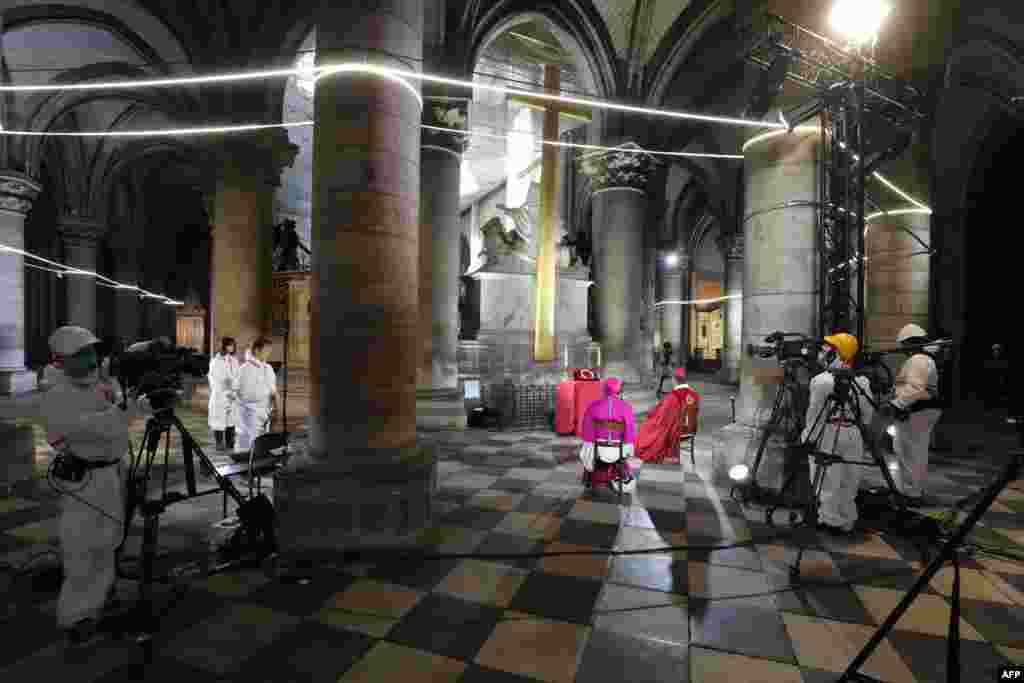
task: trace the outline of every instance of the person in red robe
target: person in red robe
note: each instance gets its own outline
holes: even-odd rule
[[[685,369],[681,367],[674,371],[676,387],[649,413],[645,422],[640,426],[636,441],[636,456],[646,462],[678,462],[680,442],[684,435],[696,432],[700,398],[696,391],[686,383]]]

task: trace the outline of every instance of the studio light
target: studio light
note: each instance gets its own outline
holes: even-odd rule
[[[892,11],[891,4],[882,0],[837,0],[830,17],[830,23],[833,29],[847,37],[853,44],[862,45],[871,41],[876,37],[884,20]]]
[[[665,262],[669,267],[673,267],[677,265],[679,260],[678,256],[675,252],[667,254],[665,258]]]
[[[732,481],[739,482],[743,482],[748,479],[750,472],[750,468],[744,464],[738,464],[729,469],[729,476]]]

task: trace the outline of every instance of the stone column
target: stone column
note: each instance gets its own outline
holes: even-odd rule
[[[0,252],[0,364],[0,396],[13,396],[33,391],[36,385],[36,373],[26,370],[25,327],[25,293],[24,260],[21,255]],[[2,171],[0,175],[0,244],[18,249],[24,249],[24,227],[25,217],[42,188],[33,178],[15,171]],[[0,443],[5,456],[0,459],[0,496],[10,495],[19,484],[31,485],[34,474],[34,438],[32,425],[0,421]]]
[[[420,335],[423,342],[423,353],[418,375],[416,425],[422,429],[466,429],[466,409],[459,387],[458,348],[459,318],[458,303],[461,268],[459,239],[461,228],[458,212],[461,160],[465,137],[426,129],[422,132],[421,151],[419,223],[420,307]],[[450,128],[466,121],[467,101],[436,101],[424,109],[423,118],[428,125]]]
[[[311,429],[308,453],[291,459],[287,468],[277,475],[274,490],[283,552],[333,550],[351,545],[391,545],[412,539],[413,533],[429,523],[431,494],[436,486],[436,462],[431,452],[418,449],[416,433],[416,379],[422,345],[419,336],[419,257],[420,133],[422,101],[414,83],[376,74],[342,74],[318,79],[315,108],[312,251],[311,378]],[[323,3],[317,13],[318,60],[322,64],[362,61],[405,69],[419,69],[422,56],[423,0],[396,0],[383,4]]]
[[[762,432],[760,427],[769,416],[782,374],[776,360],[753,358],[746,350],[749,344],[762,344],[764,337],[775,331],[815,334],[818,302],[818,258],[816,244],[817,157],[820,129],[808,126],[791,133],[770,133],[751,140],[744,147],[747,178],[744,214],[744,275],[740,367],[740,388],[736,409],[736,421],[715,434],[713,453],[713,475],[718,481],[727,482],[729,468],[738,463],[752,464]],[[781,484],[781,444],[771,443],[763,459],[759,481],[771,485]]]
[[[723,237],[720,243],[725,259],[725,268],[723,288],[725,296],[734,297],[726,300],[723,304],[724,319],[723,352],[723,363],[720,375],[722,381],[729,384],[738,384],[740,380],[740,366],[743,311],[744,242],[742,234],[733,234]]]
[[[95,273],[97,268],[100,241],[105,233],[104,227],[92,219],[75,216],[65,216],[60,219],[58,230],[62,241],[66,264],[75,268]],[[81,326],[97,334],[96,328],[96,281],[94,276],[69,274],[64,276],[66,287],[66,311],[64,324]]]
[[[597,203],[594,214],[601,217],[601,224],[594,226],[598,242],[595,246],[595,256],[598,261],[598,311],[605,376],[615,376],[628,383],[637,384],[641,379],[643,358],[640,328],[642,313],[642,279],[639,275],[642,262],[643,233],[647,199],[643,190],[631,187],[611,187],[595,191],[593,200]]]
[[[26,353],[25,344],[25,291],[24,260],[21,255],[0,252],[0,336],[0,396],[11,396],[27,392],[35,389],[36,375],[25,368]],[[27,175],[13,171],[2,171],[0,175],[0,244],[23,250],[25,245],[24,232],[25,217],[42,189],[38,183]]]
[[[114,308],[115,319],[114,324],[115,334],[127,344],[137,341],[140,337],[140,303],[138,293],[131,290],[119,290],[114,292],[115,301]],[[137,249],[126,245],[114,244],[112,248],[114,259],[114,277],[117,281],[128,285],[139,286],[139,253]]]
[[[681,366],[686,366],[690,357],[690,332],[693,307],[690,303],[679,307],[679,333],[678,342],[673,342],[674,346],[678,343],[677,363]],[[678,266],[680,277],[680,300],[689,301],[693,298],[692,291],[693,256],[680,248]]]
[[[272,279],[273,196],[282,170],[293,163],[298,147],[290,143],[284,130],[273,130],[257,136],[249,136],[223,143],[218,150],[219,173],[213,201],[211,236],[211,271],[210,322],[212,339],[230,336],[236,339],[240,350],[252,343],[257,337],[269,334]]]
[[[865,243],[866,256],[865,337],[863,344],[875,348],[896,348],[896,335],[905,324],[915,323],[928,330],[930,263],[930,256],[925,246],[930,244],[931,215],[922,213],[881,215],[867,223]]]
[[[684,307],[678,304],[668,303],[661,307],[661,326],[662,342],[670,342],[673,348],[673,363],[678,363],[681,357],[682,333],[682,319],[685,312]],[[677,261],[675,265],[668,265],[662,258],[661,273],[661,300],[666,302],[683,301],[682,275]]]

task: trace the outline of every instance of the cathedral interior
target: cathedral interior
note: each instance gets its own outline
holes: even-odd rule
[[[204,355],[217,354],[223,336],[237,339],[239,353],[266,336],[284,405],[270,429],[289,436],[288,457],[257,480],[276,511],[276,560],[215,572],[202,559],[242,516],[226,495],[184,496],[158,516],[155,598],[167,604],[146,643],[113,635],[85,649],[66,650],[56,625],[61,496],[51,485],[53,454],[43,429],[28,419],[0,419],[0,679],[12,683],[68,674],[83,681],[375,681],[493,683],[632,681],[804,683],[849,680],[857,653],[871,649],[855,671],[892,683],[995,679],[1002,667],[1024,666],[1024,487],[1015,475],[990,503],[956,565],[942,565],[880,643],[868,642],[931,562],[912,537],[882,528],[839,537],[767,519],[765,509],[730,494],[768,442],[761,480],[782,483],[786,450],[770,437],[774,401],[789,377],[780,356],[755,351],[776,331],[816,340],[839,330],[852,333],[892,386],[901,329],[913,322],[944,347],[942,415],[931,437],[927,483],[935,515],[991,485],[1015,458],[1024,349],[1007,303],[1024,249],[1013,219],[1017,153],[1024,153],[1024,4],[1014,0],[371,0],[355,3],[146,0],[0,0],[0,402],[36,395],[54,329],[72,324],[127,344],[164,337]],[[664,368],[682,367],[701,398],[700,429],[679,456],[639,467],[634,492],[623,495],[582,485],[579,432],[555,430],[556,402],[577,368],[620,379],[640,427],[659,403]],[[184,431],[171,433],[147,487],[185,491],[251,472],[213,451],[206,374],[193,377],[175,409]],[[138,514],[126,527],[124,558],[141,557],[147,528]],[[128,570],[117,578],[117,594],[133,602],[146,582]],[[208,452],[217,477],[191,470],[192,443]],[[142,454],[147,419],[133,421],[132,444]],[[992,345],[1001,344],[1010,364],[992,365]]]

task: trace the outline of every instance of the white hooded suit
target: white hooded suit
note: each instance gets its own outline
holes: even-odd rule
[[[208,424],[213,431],[224,431],[229,428],[238,427],[238,384],[240,365],[234,354],[227,355],[219,353],[211,360],[208,375],[210,394],[208,409]]]
[[[256,358],[247,349],[245,362],[241,365],[238,376],[239,413],[238,418],[238,440],[235,451],[245,453],[249,452],[256,437],[264,433],[271,406],[271,397],[277,394],[276,376],[272,367]]]

